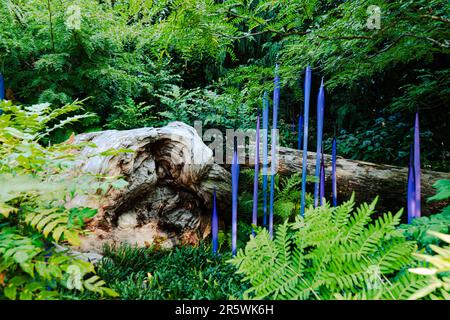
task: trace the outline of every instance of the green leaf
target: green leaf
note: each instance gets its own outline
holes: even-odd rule
[[[15,253],[14,258],[15,261],[20,264],[25,262],[26,261],[30,258],[28,254],[26,252],[22,251],[19,251]]]
[[[81,291],[83,290],[82,281],[82,273],[79,267],[75,265],[70,265],[67,270],[68,277],[67,280],[66,285],[68,289],[76,289]]]
[[[0,214],[4,216],[6,218],[8,218],[11,213],[15,213],[19,210],[18,209],[8,205],[4,203],[0,203]]]
[[[103,157],[111,156],[115,156],[122,153],[134,153],[135,151],[131,149],[126,149],[123,148],[119,149],[109,149],[100,153],[99,155]]]
[[[51,291],[44,290],[44,291],[39,292],[38,296],[37,297],[38,300],[50,300],[57,299],[59,294],[58,292],[53,290]]]
[[[103,286],[102,290],[105,294],[111,297],[117,297],[120,295],[117,292],[112,289],[104,287]]]
[[[47,238],[51,231],[52,232],[55,227],[61,223],[62,223],[63,220],[62,219],[58,219],[58,220],[53,221],[47,224],[43,230],[42,232],[46,238]]]
[[[87,208],[72,208],[70,211],[69,216],[69,220],[71,224],[79,226],[84,226],[84,219],[88,219],[94,217],[97,213],[97,209]]]
[[[20,264],[21,269],[32,277],[34,277],[34,264],[29,262],[25,262]]]
[[[41,261],[37,261],[35,264],[35,267],[36,271],[40,276],[44,278],[44,279],[49,277],[49,275],[47,269],[47,264],[45,262]]]
[[[65,230],[64,233],[64,238],[73,246],[79,246],[81,243],[79,236],[77,232],[72,230]]]
[[[428,295],[432,292],[434,291],[442,285],[438,282],[433,282],[428,285],[423,287],[408,298],[408,300],[416,300],[424,297]]]
[[[30,282],[32,283],[28,283],[25,287],[25,289],[31,292],[37,291],[39,290],[43,290],[45,289],[45,285],[43,283],[39,282]]]
[[[58,243],[63,233],[67,228],[66,226],[60,226],[56,228],[55,229],[52,234],[53,239]]]
[[[15,276],[9,280],[8,283],[13,285],[17,287],[18,287],[25,283],[29,280],[26,276]]]
[[[19,299],[22,300],[32,300],[33,297],[32,292],[29,291],[25,289],[21,293],[20,291]]]
[[[8,285],[4,290],[4,294],[7,298],[11,300],[15,300],[16,299],[17,291],[17,287],[13,285]]]

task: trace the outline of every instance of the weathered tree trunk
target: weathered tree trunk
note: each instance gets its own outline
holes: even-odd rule
[[[337,157],[336,174],[337,178],[338,200],[347,200],[354,191],[356,201],[370,201],[378,195],[379,199],[377,208],[383,211],[385,210],[396,211],[402,208],[406,207],[406,194],[408,169],[396,166],[376,164],[368,162],[346,159],[341,157]],[[449,204],[449,201],[431,202],[426,202],[427,198],[435,194],[436,190],[432,186],[437,180],[444,179],[450,180],[450,173],[438,172],[427,170],[422,170],[421,186],[422,204],[422,211],[423,215],[428,215],[437,212],[445,206]],[[288,175],[301,172],[302,168],[302,153],[295,149],[280,147],[278,159],[278,173],[282,175]],[[326,182],[326,194],[328,199],[331,199],[331,155],[324,154]],[[308,152],[307,163],[307,174],[312,176],[315,174],[316,152]],[[313,186],[309,185],[307,191],[313,192]]]
[[[113,130],[82,134],[75,137],[73,144],[91,142],[97,147],[84,147],[78,156],[77,172],[115,176],[121,176],[130,183],[127,187],[118,190],[111,188],[103,197],[89,196],[77,196],[70,204],[94,207],[100,209],[95,218],[88,226],[92,233],[82,241],[81,251],[99,251],[104,242],[124,242],[141,246],[153,244],[168,247],[181,243],[196,243],[208,233],[213,190],[217,190],[218,207],[224,211],[230,198],[231,180],[230,174],[222,167],[213,163],[213,153],[203,142],[193,128],[180,122],[175,122],[161,128],[146,128],[122,131]],[[134,152],[105,156],[95,156],[110,149],[132,149]]]

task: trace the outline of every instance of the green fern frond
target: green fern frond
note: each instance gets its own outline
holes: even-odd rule
[[[264,298],[277,299],[332,299],[353,298],[376,299],[395,299],[399,296],[404,297],[416,288],[420,287],[425,283],[413,277],[400,276],[412,262],[412,254],[416,248],[415,242],[406,240],[402,233],[397,232],[396,227],[400,222],[401,211],[395,215],[388,213],[383,215],[371,223],[377,199],[369,204],[363,204],[354,210],[354,197],[337,208],[332,208],[327,204],[316,208],[308,207],[303,218],[298,216],[291,224],[287,220],[276,228],[274,241],[265,229],[259,230],[256,236],[251,238],[244,250],[240,250],[238,254],[231,262],[251,285],[246,297],[260,299]]]
[[[367,223],[371,221],[371,216],[374,212],[375,206],[378,200],[377,196],[370,205],[366,203],[361,204],[360,207],[357,208],[356,213],[349,218],[349,224],[343,230],[341,239],[342,239],[341,243],[345,243],[351,241],[357,237],[364,229]]]
[[[349,213],[353,210],[354,204],[354,199],[355,195],[356,194],[352,193],[351,198],[347,201],[346,201],[339,206],[334,209],[332,217],[337,228],[340,229],[347,225],[349,217]]]

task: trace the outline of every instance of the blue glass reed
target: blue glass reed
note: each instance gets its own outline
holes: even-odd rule
[[[300,150],[301,150],[303,137],[303,116],[301,115],[299,116],[298,125],[298,142],[297,149]]]
[[[421,172],[420,149],[420,143],[419,120],[419,114],[420,113],[416,112],[414,130],[414,160],[413,158],[414,165],[414,171],[415,191],[414,189],[415,195],[415,212],[414,217],[417,218],[421,216]]]
[[[259,180],[258,182],[259,174],[259,156],[260,134],[260,119],[259,112],[258,110],[256,129],[255,161],[254,168],[255,171],[254,174],[253,199],[252,223],[255,227],[257,225],[258,203],[258,186]],[[252,232],[254,236],[255,234],[254,229],[252,227]]]
[[[320,190],[319,194],[320,198],[320,206],[322,206],[325,202],[325,170],[323,152],[321,156],[320,175]]]
[[[269,108],[268,95],[265,91],[263,98],[262,122],[263,130],[263,138],[262,155],[263,159],[262,163],[263,167],[262,171],[263,177],[263,183],[262,187],[263,197],[263,226],[266,227],[267,225],[267,200],[268,178],[268,134]]]
[[[305,74],[304,91],[304,113],[303,136],[303,143],[302,166],[302,172],[301,207],[300,212],[301,216],[304,216],[306,196],[306,187],[307,165],[307,159],[308,139],[309,117],[310,94],[311,90],[311,70],[310,66],[307,66]]]
[[[318,96],[317,109],[317,141],[316,160],[315,179],[314,200],[314,204],[316,208],[319,202],[318,199],[319,195],[320,163],[320,155],[322,152],[322,142],[323,130],[324,108],[324,94],[323,77],[322,80]]]
[[[272,238],[273,235],[273,227],[274,193],[275,173],[276,157],[277,127],[277,122],[279,102],[280,92],[280,79],[278,73],[278,65],[276,65],[275,71],[274,84],[273,107],[273,114],[272,133],[271,142],[272,146],[271,151],[271,177],[270,192],[269,215],[269,233]]]
[[[411,223],[415,216],[416,212],[415,184],[414,161],[413,157],[414,153],[413,146],[411,145],[410,157],[408,173],[407,190],[407,216],[408,224]]]
[[[337,151],[337,142],[335,137],[334,136],[332,143],[332,203],[335,208],[337,205],[337,184],[336,171]]]
[[[237,228],[238,194],[239,172],[239,165],[237,153],[237,145],[235,148],[231,167],[232,181],[232,244],[231,242],[232,252],[233,256],[236,255],[237,249]]]
[[[212,250],[214,254],[216,254],[218,250],[218,216],[216,202],[216,191],[214,188],[213,199],[213,209],[211,230],[212,234]]]
[[[3,75],[0,72],[0,101],[5,99],[5,88]]]

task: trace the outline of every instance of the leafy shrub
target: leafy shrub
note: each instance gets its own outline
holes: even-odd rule
[[[225,130],[231,128],[247,129],[255,126],[256,117],[253,115],[253,111],[247,104],[243,102],[240,93],[235,90],[229,90],[220,94],[211,89],[185,89],[176,85],[169,85],[164,92],[156,93],[155,97],[160,100],[153,104],[138,103],[131,98],[127,98],[124,103],[117,104],[113,106],[113,111],[108,120],[107,127],[113,129],[128,129],[140,127],[154,126],[155,127],[163,126],[172,121],[181,121],[194,127],[196,121],[200,121],[202,126],[203,132],[210,128],[222,130],[225,134]]]
[[[256,120],[253,110],[243,99],[242,94],[237,90],[233,89],[229,89],[220,94],[216,91],[211,89],[196,89],[186,90],[176,86],[171,86],[171,89],[157,96],[161,99],[162,106],[162,110],[159,114],[163,123],[171,121],[182,121],[193,126],[195,121],[201,121],[204,128],[216,128],[223,131],[230,128],[239,128],[241,129],[254,128]]]
[[[69,255],[64,252],[55,250],[54,243],[67,243],[77,246],[84,222],[94,216],[97,211],[87,208],[66,208],[66,203],[73,195],[90,189],[77,184],[76,177],[71,183],[67,176],[67,171],[73,164],[71,152],[80,147],[67,144],[45,147],[36,142],[46,137],[54,130],[81,119],[87,115],[66,115],[82,110],[81,103],[73,103],[57,109],[52,109],[49,104],[44,104],[27,107],[15,106],[11,102],[1,101],[0,108],[4,111],[0,118],[0,209],[0,298],[17,299],[54,299],[59,297],[61,288],[74,289],[81,291],[87,290],[102,295],[117,296],[114,291],[104,286],[104,282],[97,276],[93,265]],[[93,181],[84,183],[88,185]],[[96,188],[95,182],[92,186]]]
[[[155,123],[156,117],[151,115],[151,111],[152,111],[154,107],[145,105],[145,103],[136,103],[132,98],[127,98],[123,104],[113,105],[113,109],[114,111],[108,119],[107,127],[113,129],[125,130],[126,129],[132,129],[140,127],[146,127],[150,126]]]
[[[439,244],[439,239],[429,234],[428,231],[434,231],[444,233],[448,233],[450,225],[450,213],[448,210],[438,214],[434,214],[428,217],[424,216],[419,218],[413,219],[411,223],[402,225],[400,227],[401,230],[404,230],[406,236],[410,239],[417,241],[419,248],[427,248],[431,244]]]
[[[413,219],[411,223],[399,226],[404,230],[406,236],[417,241],[420,248],[425,247],[428,249],[430,244],[439,244],[439,238],[428,232],[429,231],[433,231],[448,234],[450,231],[450,206],[445,207],[441,213],[435,214],[428,217],[424,216],[419,218]],[[427,199],[427,201],[441,201],[450,198],[450,180],[439,180],[432,186],[438,191],[435,195]]]
[[[428,199],[428,201],[438,201],[448,199],[450,198],[450,180],[438,180],[433,186],[436,190],[437,188],[437,193],[433,196]],[[447,206],[444,210],[444,211],[448,211],[450,210],[450,206]]]
[[[411,124],[405,123],[400,114],[396,114],[386,117],[379,117],[373,121],[369,121],[364,125],[355,129],[353,133],[345,130],[340,130],[337,136],[338,141],[337,148],[338,154],[346,158],[363,160],[378,163],[390,163],[400,165],[404,165],[408,161],[410,146],[412,140],[413,128]],[[424,151],[427,155],[435,150],[429,149],[432,144],[432,132],[426,131],[420,134],[422,145],[428,150]],[[328,138],[324,144],[326,152],[331,152],[332,138]]]
[[[275,175],[274,194],[274,218],[276,223],[283,223],[285,219],[294,217],[299,214],[301,194],[301,174],[297,173],[288,176]],[[239,188],[240,192],[239,205],[239,212],[250,218],[252,213],[253,203],[253,189],[254,169],[246,169],[241,171]],[[259,178],[259,185],[258,212],[260,218],[263,213],[262,176],[260,173]],[[306,193],[306,207],[314,203],[311,194]],[[307,182],[313,182],[315,178],[311,176],[307,176]],[[267,208],[269,208],[269,188],[267,191]],[[268,176],[268,186],[270,186],[270,182],[271,176]]]
[[[417,253],[414,256],[420,260],[425,261],[432,265],[428,267],[416,268],[409,269],[410,272],[428,277],[428,284],[416,292],[410,299],[417,299],[429,296],[432,299],[439,299],[450,300],[450,235],[428,230],[428,234],[437,238],[446,243],[446,247],[441,247],[434,245],[429,245],[436,255],[429,255]]]
[[[9,0],[0,2],[0,14],[3,18],[0,33],[0,58],[2,65],[8,67],[1,70],[8,82],[8,86],[14,93],[15,99],[25,103],[49,102],[59,107],[77,98],[82,99],[91,97],[88,107],[99,115],[102,126],[111,114],[117,111],[110,106],[125,105],[127,96],[138,102],[145,101],[154,105],[158,100],[154,94],[164,91],[167,85],[178,82],[179,77],[172,74],[169,65],[162,59],[157,59],[158,54],[153,54],[147,32],[151,29],[147,21],[137,20],[131,21],[125,6],[120,6],[88,0],[81,0],[76,2],[36,0],[24,1],[14,1]],[[80,9],[81,24],[79,29],[69,27],[67,23],[71,15],[67,8],[74,5]]]

